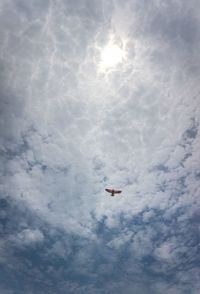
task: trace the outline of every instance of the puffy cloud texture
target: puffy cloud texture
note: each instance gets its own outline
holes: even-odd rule
[[[136,1],[104,0],[98,1],[0,0],[0,105],[1,159],[0,256],[2,293],[67,293],[111,293],[123,293],[126,284],[126,293],[162,293],[173,294],[185,293],[198,294],[200,289],[198,256],[199,250],[199,181],[200,177],[199,156],[199,128],[200,108],[199,65],[200,35],[199,2],[195,0],[189,1]],[[107,187],[115,187],[123,190],[122,195],[112,198],[103,190]],[[24,277],[26,272],[29,278],[21,285],[16,282]]]

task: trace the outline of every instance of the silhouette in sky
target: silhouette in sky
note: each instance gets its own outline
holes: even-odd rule
[[[117,194],[118,194],[122,192],[121,190],[107,189],[104,190],[108,192],[112,194],[110,195],[114,197],[116,193]]]

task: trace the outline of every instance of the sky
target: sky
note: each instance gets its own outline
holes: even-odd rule
[[[0,141],[1,171],[0,194],[0,294],[7,294],[123,294],[200,294],[200,288],[200,133],[200,2],[196,0],[42,0],[0,0]],[[122,189],[122,194],[111,198],[104,188]]]

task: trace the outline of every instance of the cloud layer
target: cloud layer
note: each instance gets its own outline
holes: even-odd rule
[[[126,284],[126,293],[160,293],[179,294],[185,293],[198,294],[200,289],[198,276],[199,232],[199,181],[200,177],[199,160],[199,119],[200,115],[199,62],[200,36],[198,8],[200,4],[195,0],[189,2],[175,1],[113,1],[48,1],[0,0],[0,70],[1,153],[1,169],[2,179],[1,188],[0,233],[2,237],[0,243],[1,293],[67,293],[102,293],[123,293]],[[101,68],[102,51],[110,41],[124,51],[123,59],[117,64]],[[110,185],[123,190],[122,197],[111,198],[103,190]],[[20,286],[18,282],[26,272],[28,276],[26,282]]]

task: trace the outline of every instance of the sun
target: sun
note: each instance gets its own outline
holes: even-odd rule
[[[122,49],[117,45],[113,43],[110,43],[103,49],[101,53],[101,57],[100,68],[103,69],[107,69],[115,67],[118,64],[122,62],[125,56],[124,50]]]

